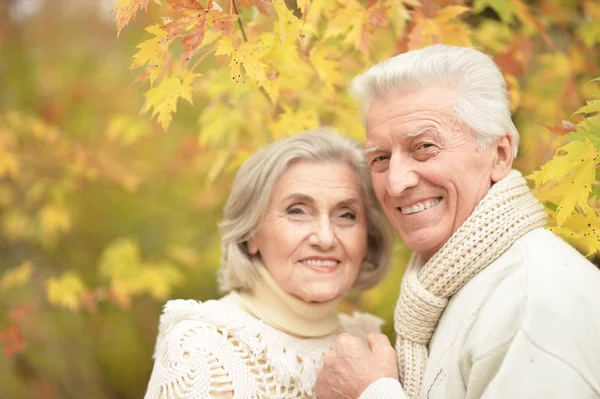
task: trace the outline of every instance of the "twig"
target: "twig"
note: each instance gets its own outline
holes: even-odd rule
[[[233,7],[236,14],[237,16],[238,14],[238,23],[242,34],[245,42],[248,42],[248,40],[244,30],[240,15],[239,14],[235,0],[232,0]]]

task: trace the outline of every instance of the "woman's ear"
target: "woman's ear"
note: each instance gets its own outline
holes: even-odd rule
[[[256,255],[258,252],[258,245],[257,245],[255,237],[254,236],[250,238],[246,243],[247,248],[250,255]]]
[[[491,173],[491,180],[495,183],[505,177],[511,171],[514,158],[514,143],[511,135],[507,134],[493,145],[493,156],[494,158]]]

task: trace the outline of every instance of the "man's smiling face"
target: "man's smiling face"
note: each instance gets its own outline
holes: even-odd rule
[[[480,149],[471,130],[455,117],[448,89],[430,88],[418,92],[374,100],[366,118],[367,142],[367,155],[375,191],[390,221],[407,246],[428,260],[450,237],[467,219],[495,181],[495,148]]]

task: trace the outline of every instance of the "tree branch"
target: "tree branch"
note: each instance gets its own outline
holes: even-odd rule
[[[245,42],[249,41],[248,40],[244,30],[240,15],[239,14],[235,0],[232,0],[233,7],[236,14],[237,16],[238,14],[238,23],[242,34]]]

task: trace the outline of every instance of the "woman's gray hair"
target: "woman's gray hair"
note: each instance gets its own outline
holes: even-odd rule
[[[475,49],[438,44],[401,54],[376,65],[353,80],[351,90],[358,103],[362,106],[363,116],[367,113],[374,100],[418,91],[433,87],[448,88],[454,102],[454,112],[461,121],[473,130],[481,148],[488,148],[508,132],[513,140],[515,157],[518,151],[519,134],[511,118],[508,95],[505,81],[500,70],[490,57]]]
[[[387,221],[374,193],[369,170],[366,163],[364,151],[356,142],[328,130],[319,129],[304,132],[272,143],[262,148],[247,159],[236,174],[228,199],[225,205],[223,219],[219,224],[222,255],[218,278],[221,291],[242,290],[251,291],[258,275],[247,248],[247,242],[258,230],[262,219],[269,204],[274,187],[281,176],[293,163],[303,160],[328,162],[335,161],[346,161],[356,172],[360,182],[367,218],[367,254],[361,266],[359,274],[352,288],[356,290],[365,290],[377,284],[385,275],[390,265],[393,237]]]

